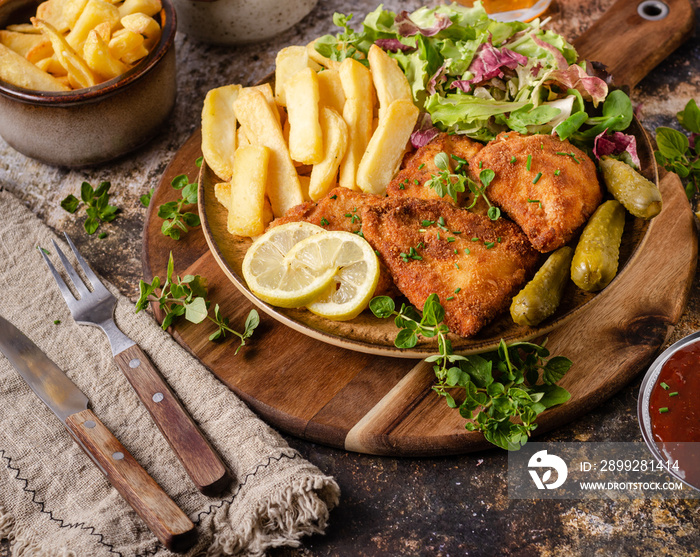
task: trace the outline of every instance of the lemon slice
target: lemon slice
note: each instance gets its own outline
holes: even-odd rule
[[[325,233],[311,236],[300,242],[289,252],[288,257],[299,262],[319,275],[326,269],[333,269],[332,281],[313,302],[306,304],[307,309],[319,316],[338,321],[353,319],[366,307],[376,288],[379,277],[379,261],[374,251],[367,241],[356,234],[340,231],[326,231]]]
[[[288,255],[291,249],[306,238],[326,232],[323,228],[306,222],[293,222],[274,227],[256,240],[247,251],[242,264],[242,273],[250,289],[258,298],[272,305],[289,308],[300,307],[310,303],[329,287],[336,271],[335,267],[308,266]]]

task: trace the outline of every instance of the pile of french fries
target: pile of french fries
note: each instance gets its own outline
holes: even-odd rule
[[[260,235],[272,219],[283,215],[292,207],[305,201],[318,201],[335,185],[376,194],[385,194],[387,185],[397,173],[420,111],[413,103],[409,82],[396,62],[377,46],[372,46],[368,55],[369,68],[356,60],[333,61],[318,54],[312,44],[307,46],[289,46],[277,54],[274,91],[269,84],[251,87],[229,85],[210,90],[205,99],[202,114],[202,153],[207,164],[222,181],[215,186],[216,198],[228,211],[228,230],[231,234],[253,237]]]
[[[161,11],[161,0],[128,0],[112,2],[101,0],[47,0],[37,7],[36,17],[31,17],[31,23],[12,24],[0,32],[0,79],[17,86],[40,91],[65,91],[90,87],[121,75],[147,56],[160,39],[161,27],[153,17]]]

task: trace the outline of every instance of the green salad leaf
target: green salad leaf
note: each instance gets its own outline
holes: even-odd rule
[[[337,62],[351,57],[367,65],[366,54],[374,43],[396,60],[406,76],[416,105],[429,114],[434,125],[442,131],[463,134],[480,141],[490,141],[500,132],[514,130],[523,133],[557,133],[560,137],[590,148],[596,136],[607,129],[611,132],[626,129],[632,117],[631,104],[626,94],[619,90],[609,94],[606,80],[589,73],[586,63],[578,63],[575,48],[558,34],[543,28],[544,22],[498,22],[490,19],[478,0],[472,8],[455,4],[420,8],[411,13],[404,11],[397,13],[379,7],[367,15],[357,31],[351,27],[352,15],[335,14],[334,21],[342,30],[337,35],[326,35],[315,42],[315,48],[321,54]]]

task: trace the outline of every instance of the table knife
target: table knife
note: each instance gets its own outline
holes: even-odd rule
[[[58,366],[50,359],[25,335],[0,315],[0,350],[34,392],[63,423],[78,444],[93,461],[122,496],[140,516],[164,546],[174,551],[184,551],[195,542],[195,530],[192,522],[88,407],[88,399]]]

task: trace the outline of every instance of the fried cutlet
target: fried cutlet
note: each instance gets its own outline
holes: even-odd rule
[[[551,135],[520,135],[514,131],[500,134],[475,155],[471,162],[470,173],[475,181],[480,168],[493,170],[496,176],[485,191],[490,202],[499,207],[514,221],[519,225],[537,250],[544,253],[552,251],[566,244],[584,224],[602,201],[602,192],[596,173],[595,165],[585,153],[568,142]]]
[[[362,207],[380,202],[383,197],[358,191],[354,191],[343,187],[336,187],[317,202],[305,202],[289,209],[284,216],[276,219],[270,224],[271,227],[290,222],[304,221],[321,226],[329,230],[336,230],[357,233],[361,232],[362,224],[360,214]]]
[[[469,162],[482,148],[481,144],[465,136],[441,134],[424,146],[406,155],[402,163],[400,171],[387,187],[387,195],[391,197],[407,196],[425,199],[443,199],[457,205],[463,205],[469,194],[468,188],[465,193],[458,193],[456,201],[448,195],[442,197],[432,188],[426,184],[434,175],[438,175],[440,171],[435,163],[435,156],[443,151],[450,156],[450,162],[452,170],[462,161]]]
[[[312,202],[305,202],[289,209],[284,216],[276,219],[270,223],[269,228],[290,222],[306,221],[329,230],[345,231],[359,234],[363,232],[363,223],[361,219],[362,208],[379,203],[386,198],[376,195],[357,191],[353,191],[343,187],[336,187],[316,203]],[[385,266],[380,265],[380,278],[374,295],[389,295],[393,297],[398,294],[390,275]]]
[[[378,252],[382,261],[388,268],[397,286],[413,305],[420,310],[430,293],[436,293],[445,310],[445,322],[453,333],[465,337],[472,336],[510,305],[512,298],[533,274],[540,256],[517,225],[503,218],[493,221],[483,215],[475,214],[440,200],[426,200],[409,197],[387,198],[384,202],[367,206],[362,213],[364,236]]]

